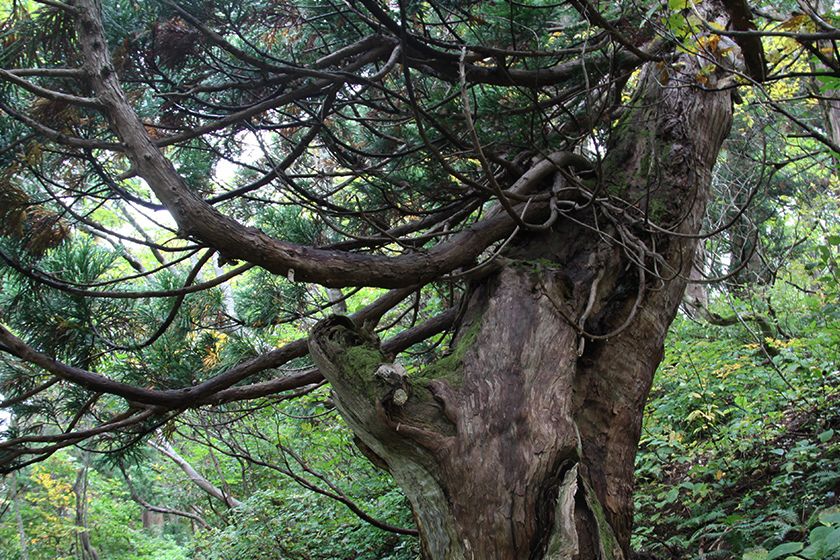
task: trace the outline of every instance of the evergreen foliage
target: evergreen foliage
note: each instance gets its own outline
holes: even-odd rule
[[[806,15],[795,2],[752,2],[768,76],[760,79],[737,57],[750,52],[738,35],[701,20],[694,2],[512,2],[154,1],[102,0],[106,49],[129,106],[183,181],[186,191],[244,227],[281,240],[290,255],[316,248],[328,256],[365,258],[373,280],[363,285],[291,267],[258,266],[267,244],[221,250],[182,227],[176,209],[140,175],[87,79],[68,71],[82,60],[73,2],[0,0],[0,314],[4,335],[21,340],[29,354],[0,341],[0,483],[0,560],[96,560],[106,560],[416,559],[421,554],[410,506],[400,490],[341,421],[329,389],[315,369],[302,342],[316,322],[334,313],[356,315],[360,327],[399,359],[418,388],[446,377],[479,331],[454,332],[477,274],[526,234],[530,203],[570,220],[591,206],[624,216],[639,208],[601,183],[603,157],[640,98],[643,62],[665,69],[682,52],[704,60],[689,88],[737,90],[733,131],[718,159],[697,262],[697,282],[673,325],[649,399],[636,464],[636,519],[632,545],[641,558],[707,558],[825,560],[840,558],[840,178],[831,111],[840,87],[836,6],[818,1]],[[510,212],[511,234],[501,236],[428,280],[407,279],[390,293],[374,258],[411,257],[428,263],[442,244],[500,214]],[[517,198],[510,185],[548,154],[573,155],[554,186]],[[664,232],[667,208],[650,205],[627,232]],[[335,61],[330,58],[371,35],[373,45]],[[408,54],[410,36],[441,56]],[[435,328],[401,346],[402,338],[437,320]],[[665,276],[653,252],[638,263]],[[563,70],[563,81],[532,86],[551,72]],[[99,374],[95,381],[72,379],[68,371]],[[658,161],[639,162],[655,178]],[[210,491],[185,472],[194,468]],[[515,211],[494,206],[501,196]]]

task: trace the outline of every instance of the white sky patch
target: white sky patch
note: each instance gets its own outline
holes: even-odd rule
[[[130,203],[126,205],[133,218],[149,233],[157,232],[161,226],[177,229],[177,224],[168,210],[152,210],[144,208],[139,208],[134,204]],[[235,157],[244,162],[251,163],[258,161],[263,155],[263,151],[254,133],[250,131],[239,133],[237,140],[241,149]],[[233,187],[237,173],[243,166],[226,159],[220,159],[215,163],[212,173],[212,180],[220,185]],[[126,222],[117,230],[120,234],[135,237],[137,233],[131,224]],[[155,202],[159,202],[153,194],[152,190],[143,178],[137,177],[132,179],[137,182],[154,197]],[[262,141],[264,144],[270,142],[269,133],[263,133]],[[177,170],[177,162],[173,163]]]
[[[255,133],[251,131],[247,131],[239,134],[237,139],[239,143],[240,151],[236,157],[242,161],[248,163],[253,163],[259,160],[264,154]],[[241,166],[226,159],[219,159],[214,167],[213,174],[213,178],[218,184],[227,185],[232,184],[237,172]],[[267,145],[270,141],[269,132],[262,132],[262,142]]]

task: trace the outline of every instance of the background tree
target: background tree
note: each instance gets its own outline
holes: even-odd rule
[[[731,277],[749,269],[758,243],[749,223],[766,223],[771,206],[751,205],[755,217],[733,228],[758,189],[804,165],[832,165],[831,98],[838,76],[836,16],[806,4],[785,13],[733,2],[651,4],[459,3],[158,3],[141,5],[76,0],[35,6],[12,1],[4,28],[3,79],[3,304],[4,397],[15,423],[2,443],[4,470],[21,469],[73,444],[118,458],[134,451],[156,429],[166,436],[186,424],[206,435],[212,450],[216,416],[246,424],[260,406],[312,394],[328,379],[335,405],[349,424],[363,453],[390,473],[409,498],[424,555],[433,558],[627,557],[631,541],[633,469],[644,404],[691,271],[697,240],[729,229],[724,267]],[[809,152],[787,154],[788,144],[726,153],[731,168],[745,173],[753,165],[762,181],[722,179],[732,198],[717,198],[709,217],[721,224],[702,231],[714,164],[732,121],[733,96],[778,117]],[[342,496],[288,446],[270,439],[264,445],[282,446],[282,462],[262,461],[340,501]],[[260,451],[238,447],[234,437],[226,456],[259,463]],[[699,270],[712,277],[722,263],[713,261]],[[836,189],[829,171],[818,189]],[[332,309],[350,313],[320,321]],[[812,108],[830,103],[823,118]]]

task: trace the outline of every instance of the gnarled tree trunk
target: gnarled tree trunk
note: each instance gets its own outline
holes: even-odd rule
[[[680,72],[649,64],[643,73],[640,99],[616,128],[594,201],[583,201],[549,230],[520,235],[499,261],[502,266],[470,287],[451,354],[418,373],[407,374],[401,366],[387,363],[375,339],[342,317],[331,317],[314,328],[310,338],[311,355],[333,387],[339,409],[356,434],[367,454],[391,472],[412,503],[425,557],[433,559],[627,559],[632,519],[633,468],[645,400],[663,351],[663,341],[684,291],[705,206],[712,167],[732,117],[729,92],[697,89],[697,65],[687,56]],[[671,234],[650,227],[654,223]]]

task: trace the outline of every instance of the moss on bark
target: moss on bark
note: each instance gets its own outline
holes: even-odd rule
[[[437,380],[446,381],[451,387],[456,388],[461,386],[463,382],[462,364],[465,356],[477,339],[481,326],[480,321],[476,321],[464,330],[448,355],[440,358],[430,365],[411,377],[410,382],[416,387],[426,388],[430,382]]]

